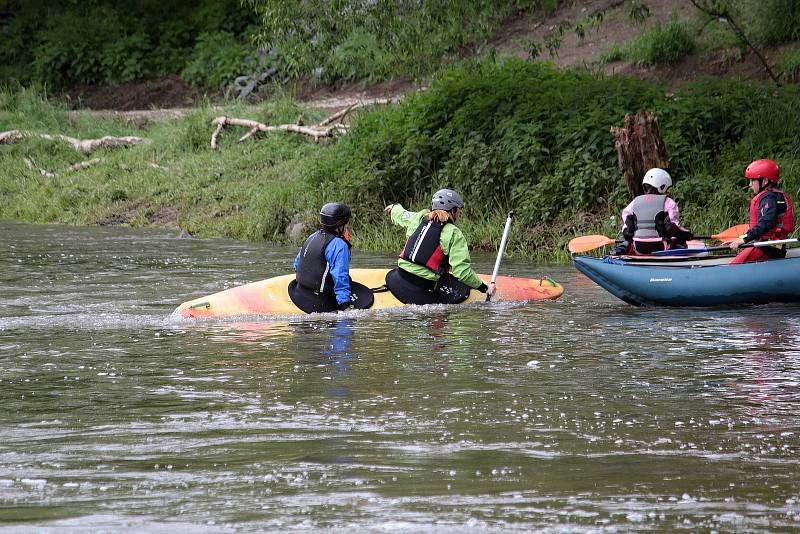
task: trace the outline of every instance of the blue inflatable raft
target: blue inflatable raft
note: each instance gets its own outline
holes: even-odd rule
[[[732,256],[714,256],[685,258],[643,257],[600,258],[585,256],[573,256],[574,266],[593,281],[617,297],[630,304],[640,306],[694,306],[698,307],[783,302],[800,302],[800,248],[788,249],[786,258],[747,264],[727,265]]]

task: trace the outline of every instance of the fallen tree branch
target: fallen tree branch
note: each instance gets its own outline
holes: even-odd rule
[[[55,173],[46,170],[38,167],[32,159],[27,158],[23,158],[24,162],[25,162],[27,167],[32,170],[37,170],[42,176],[47,177],[56,177]]]
[[[81,170],[102,162],[105,161],[104,158],[95,158],[89,160],[77,163],[70,166],[67,170],[74,172]]]
[[[95,159],[88,160],[74,164],[68,167],[65,171],[72,172],[76,172],[105,161],[105,158],[93,158]],[[23,159],[27,167],[32,170],[37,170],[42,176],[54,178],[58,175],[55,173],[41,168],[31,159],[27,157]]]
[[[225,125],[225,117],[221,117],[215,120],[219,121],[211,139],[211,148],[215,150],[218,144],[218,139],[221,132]]]
[[[335,121],[344,117],[352,111],[359,108],[372,105],[385,105],[398,102],[398,98],[378,98],[354,103],[342,110],[332,115],[318,124],[321,126],[327,125]]]
[[[109,148],[128,147],[147,142],[145,139],[133,136],[114,137],[110,136],[105,136],[99,139],[95,139],[81,140],[61,135],[52,136],[45,134],[37,134],[42,138],[50,140],[62,140],[72,145],[77,150],[84,153],[90,153],[100,148]]]
[[[212,122],[216,127],[211,140],[211,148],[215,149],[218,145],[219,136],[223,128],[227,125],[240,126],[249,128],[249,132],[240,138],[237,142],[241,142],[260,132],[268,132],[285,131],[299,133],[313,137],[315,142],[318,142],[320,138],[331,137],[335,134],[344,132],[348,128],[344,125],[339,123],[333,125],[319,126],[306,126],[295,124],[286,124],[270,126],[264,124],[253,120],[233,118],[223,116],[215,118]]]
[[[383,98],[354,103],[327,118],[316,125],[303,125],[302,115],[295,124],[285,124],[270,126],[254,120],[222,116],[215,118],[211,124],[216,126],[211,138],[211,148],[216,149],[219,143],[219,137],[225,125],[239,126],[249,128],[248,132],[238,139],[238,143],[244,141],[260,132],[269,132],[284,131],[298,133],[312,137],[316,143],[322,138],[331,137],[337,134],[346,132],[349,126],[340,121],[352,111],[361,107],[378,104],[387,104],[395,101],[389,98]]]
[[[24,136],[20,131],[16,130],[9,131],[0,133],[0,144],[13,144],[22,139]]]
[[[246,134],[239,139],[238,142],[241,142],[245,140],[255,134],[259,131],[259,129],[254,127]]]
[[[62,135],[42,134],[15,130],[4,132],[0,132],[0,144],[13,144],[27,137],[37,137],[54,141],[63,141],[69,144],[76,150],[85,153],[90,153],[100,148],[109,148],[128,147],[143,143],[149,143],[149,140],[133,136],[124,136],[120,137],[106,136],[99,139],[92,139],[82,140]]]
[[[345,116],[351,111],[357,107],[358,103],[354,103],[342,110],[332,115],[319,123],[320,126],[324,126],[329,124]]]

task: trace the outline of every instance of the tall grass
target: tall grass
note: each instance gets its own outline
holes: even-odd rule
[[[800,81],[800,50],[793,50],[785,53],[780,57],[776,64],[777,70],[784,81],[796,83]]]
[[[641,35],[624,44],[614,43],[600,56],[600,61],[604,63],[620,60],[626,60],[648,66],[666,66],[675,64],[694,53],[697,48],[696,31],[687,23],[672,17],[669,23],[645,30]]]
[[[796,0],[761,0],[753,4],[753,14],[752,31],[758,41],[763,44],[774,45],[800,39],[800,3]]]
[[[104,159],[101,163],[78,172],[67,170],[71,164],[88,159],[63,143],[32,138],[13,145],[0,147],[0,217],[37,222],[61,222],[75,224],[122,222],[136,226],[165,222],[179,226],[196,235],[207,236],[219,235],[242,239],[286,241],[285,231],[288,221],[299,214],[306,217],[308,191],[298,183],[298,172],[318,146],[298,135],[274,135],[243,143],[235,142],[242,132],[224,131],[218,151],[210,150],[211,119],[220,114],[251,118],[272,123],[294,121],[301,112],[316,121],[318,111],[304,109],[286,97],[254,108],[231,103],[220,110],[208,106],[197,109],[182,119],[155,123],[145,131],[125,122],[94,119],[85,116],[73,122],[60,106],[51,104],[28,90],[0,92],[0,130],[22,129],[38,133],[63,134],[80,138],[92,138],[104,135],[140,135],[152,142],[127,149],[101,150],[91,156]],[[40,168],[57,173],[56,178],[46,177],[25,164],[26,157]],[[158,215],[166,209],[177,213],[175,220],[163,221]]]

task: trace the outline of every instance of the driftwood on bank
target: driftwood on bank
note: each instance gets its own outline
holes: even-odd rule
[[[286,131],[299,133],[311,136],[316,141],[324,137],[331,137],[336,133],[346,131],[347,126],[339,123],[325,126],[306,126],[295,124],[286,124],[273,126],[269,126],[253,120],[233,118],[222,116],[216,118],[212,122],[216,127],[211,140],[211,149],[217,149],[219,136],[222,130],[226,125],[230,125],[247,127],[249,131],[239,139],[239,143],[245,140],[259,132],[265,132]]]
[[[219,136],[226,125],[248,127],[248,132],[239,138],[238,142],[242,142],[260,132],[271,132],[282,131],[298,133],[310,136],[317,142],[322,138],[332,137],[337,134],[346,132],[349,126],[341,121],[345,116],[355,109],[370,105],[391,103],[393,99],[376,99],[352,104],[346,108],[330,116],[316,125],[304,125],[301,117],[295,124],[285,124],[270,126],[254,120],[221,116],[214,119],[211,124],[216,126],[211,138],[211,148],[216,149],[219,143]]]
[[[611,132],[614,138],[620,170],[622,171],[631,199],[643,193],[642,180],[647,170],[655,167],[668,168],[667,152],[659,131],[657,118],[647,110],[642,110],[633,115],[625,115],[623,127],[611,127]]]
[[[56,177],[55,173],[52,172],[45,169],[39,168],[32,159],[28,158],[23,158],[24,161],[27,167],[32,170],[37,170],[42,176],[47,177]]]
[[[76,172],[105,161],[103,158],[94,158],[89,160],[81,162],[71,165],[68,169],[69,171]]]
[[[22,140],[27,137],[37,137],[53,141],[62,141],[71,145],[75,150],[87,154],[101,148],[125,148],[144,143],[149,143],[149,140],[143,138],[132,136],[125,136],[119,137],[105,136],[99,139],[90,139],[82,140],[62,135],[54,135],[37,133],[15,130],[4,132],[0,132],[0,144],[13,144]]]
[[[105,161],[105,158],[94,158],[92,159],[73,164],[66,169],[67,172],[76,172]],[[49,177],[57,177],[56,173],[39,167],[31,158],[23,158],[24,161],[27,167],[32,170],[37,170],[42,176]]]

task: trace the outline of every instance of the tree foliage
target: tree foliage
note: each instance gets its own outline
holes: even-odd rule
[[[42,83],[57,87],[92,83],[111,84],[180,72],[187,63],[194,59],[196,42],[205,35],[214,35],[221,32],[234,36],[240,49],[247,26],[254,22],[252,11],[242,7],[238,0],[96,0],[53,2],[31,2],[24,0],[6,0],[4,11],[9,17],[7,26],[3,29],[4,45],[0,49],[0,79],[5,82]]]
[[[280,70],[288,77],[313,75],[328,83],[341,79],[373,80],[390,75],[406,75],[417,76],[429,74],[450,55],[457,55],[463,47],[474,46],[489,37],[494,29],[510,15],[537,9],[552,9],[565,1],[557,0],[398,0],[394,1],[348,0],[309,0],[301,2],[289,2],[278,0],[245,0],[259,13],[262,24],[260,39],[263,45],[273,50]]]
[[[378,212],[383,202],[413,202],[444,186],[456,188],[478,205],[481,211],[500,212],[509,208],[518,209],[520,221],[530,224],[546,223],[581,212],[600,212],[623,205],[629,199],[618,168],[610,127],[621,124],[624,115],[645,107],[657,114],[677,183],[676,195],[685,196],[681,184],[686,183],[686,198],[696,205],[708,207],[722,201],[719,210],[737,210],[746,198],[743,186],[736,179],[747,162],[758,157],[788,158],[793,162],[800,151],[800,92],[797,87],[777,89],[768,85],[731,80],[710,79],[689,85],[669,98],[658,85],[641,80],[560,70],[546,64],[515,61],[460,64],[443,72],[426,91],[393,108],[379,109],[361,118],[355,128],[329,151],[320,154],[307,176],[312,186],[335,192],[368,212]],[[691,196],[694,191],[704,191],[706,196]]]

